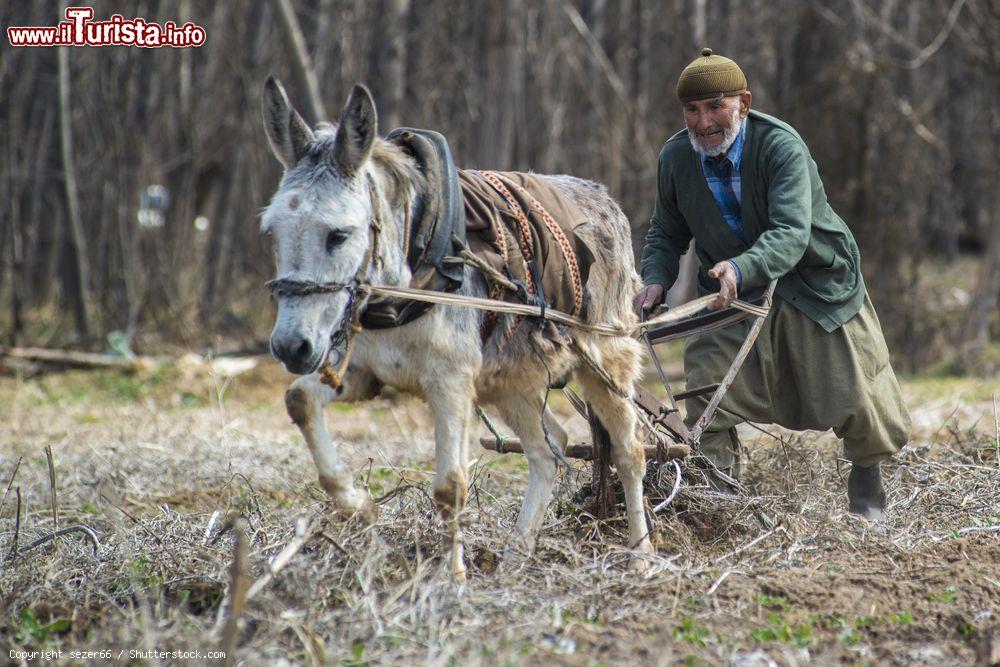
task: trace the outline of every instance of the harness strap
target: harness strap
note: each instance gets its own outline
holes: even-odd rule
[[[432,131],[409,128],[398,128],[387,135],[386,140],[394,144],[414,159],[427,181],[428,188],[425,196],[414,202],[405,201],[403,209],[403,255],[411,271],[411,286],[443,292],[454,292],[464,281],[464,264],[454,256],[464,244],[465,232],[462,198],[453,157],[444,136]],[[360,319],[363,328],[375,330],[400,327],[420,317],[431,308],[431,304],[419,301],[389,297],[368,304]]]
[[[517,221],[519,234],[518,243],[526,264],[530,267],[534,262],[534,254],[531,242],[531,227],[523,210],[497,173],[490,171],[481,171],[483,176],[501,195],[513,212]],[[528,293],[533,297],[536,293],[536,286],[534,282],[533,272],[530,270],[525,272],[525,282]]]
[[[540,216],[549,232],[556,240],[559,245],[571,276],[574,298],[574,307],[570,314],[579,315],[582,309],[583,301],[583,286],[577,258],[568,239],[563,231],[542,204],[522,186],[509,180],[505,179],[512,186],[525,198]]]

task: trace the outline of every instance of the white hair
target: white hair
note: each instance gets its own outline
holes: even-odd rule
[[[700,154],[710,157],[716,157],[724,154],[730,149],[741,129],[740,108],[738,104],[732,111],[732,124],[728,127],[723,129],[723,140],[718,146],[712,147],[705,146],[696,138],[696,134],[689,129],[688,134],[693,149]]]

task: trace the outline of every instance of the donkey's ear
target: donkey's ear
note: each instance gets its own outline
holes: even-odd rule
[[[369,156],[377,131],[377,117],[374,102],[368,89],[362,85],[355,85],[341,114],[334,147],[334,155],[341,172],[348,177],[353,176]]]
[[[305,155],[308,145],[313,140],[313,133],[298,113],[291,105],[282,84],[271,74],[266,80],[264,94],[262,100],[262,113],[266,134],[273,152],[286,170],[291,168]]]

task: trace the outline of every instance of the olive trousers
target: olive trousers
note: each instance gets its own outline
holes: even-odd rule
[[[878,318],[867,294],[859,314],[831,333],[786,302],[776,299],[753,347],[700,441],[700,451],[718,466],[738,475],[740,471],[740,443],[734,426],[742,422],[774,423],[793,430],[833,430],[843,441],[845,458],[865,467],[887,459],[908,441],[910,426],[910,415],[903,401]],[[687,386],[692,388],[720,382],[750,330],[752,318],[689,340],[685,348],[684,357]],[[687,425],[692,427],[707,405],[710,395],[687,399]]]

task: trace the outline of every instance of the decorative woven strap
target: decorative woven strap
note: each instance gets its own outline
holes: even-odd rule
[[[562,229],[538,200],[531,195],[524,187],[507,179],[501,178],[522,194],[541,217],[549,232],[558,242],[571,276],[574,299],[574,306],[571,314],[575,316],[579,315],[582,309],[583,299],[583,287],[577,258],[569,241]]]
[[[520,234],[520,240],[519,244],[521,252],[527,265],[533,261],[534,254],[531,242],[531,229],[526,216],[523,210],[496,172],[482,171],[482,175],[501,195],[507,202],[514,213],[518,223]],[[536,294],[536,288],[530,268],[526,267],[525,276],[525,284],[530,295]]]

